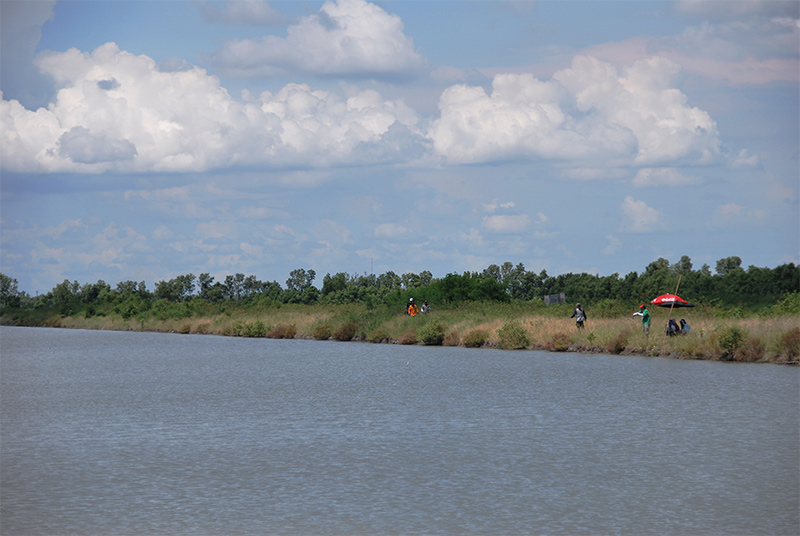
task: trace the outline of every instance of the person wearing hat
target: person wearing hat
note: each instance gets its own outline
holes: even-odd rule
[[[642,316],[642,324],[644,333],[649,336],[650,322],[650,314],[648,310],[644,304],[640,304],[640,311],[633,313],[633,316]]]
[[[584,326],[584,322],[587,318],[587,317],[580,303],[577,303],[574,311],[570,318],[576,318],[576,326],[580,331]]]
[[[422,314],[426,314],[430,311],[430,307],[427,300],[424,300],[423,306],[421,307],[420,311]]]
[[[409,301],[406,310],[406,314],[407,314],[413,317],[417,315],[418,311],[418,307],[417,306],[414,302],[413,298],[409,298]]]

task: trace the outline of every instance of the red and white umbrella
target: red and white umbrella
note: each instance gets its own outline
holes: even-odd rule
[[[694,305],[688,302],[682,298],[674,294],[665,294],[660,296],[659,296],[652,300],[651,301],[652,304],[663,307],[694,307]]]

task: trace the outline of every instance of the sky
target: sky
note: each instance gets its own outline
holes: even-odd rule
[[[178,275],[208,273],[219,280],[237,272],[284,285],[292,269],[314,269],[319,287],[325,274],[432,273],[435,278],[512,262],[537,273],[638,274],[659,257],[674,263],[688,255],[695,270],[729,256],[740,256],[744,268],[800,264],[800,3],[793,1],[410,1],[144,1],[106,0],[0,1],[0,272],[17,279],[21,291],[43,293],[66,279],[82,283],[144,281],[149,287]]]

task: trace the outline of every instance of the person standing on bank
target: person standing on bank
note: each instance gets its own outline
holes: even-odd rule
[[[411,316],[414,317],[418,314],[418,308],[416,304],[414,302],[413,298],[410,298],[406,308],[406,314]]]
[[[640,304],[640,311],[633,313],[633,316],[641,316],[642,320],[643,332],[649,336],[650,320],[650,314],[648,310],[644,304]]]
[[[587,318],[586,314],[582,307],[580,303],[577,303],[574,311],[570,318],[576,318],[576,327],[580,330],[582,330],[584,326],[584,323]]]

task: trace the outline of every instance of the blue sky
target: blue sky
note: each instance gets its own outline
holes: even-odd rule
[[[639,273],[660,256],[674,263],[687,254],[696,268],[736,254],[747,267],[800,263],[799,156],[800,4],[793,1],[538,1],[389,1],[341,0],[325,2],[91,1],[0,1],[0,104],[0,271],[18,280],[21,291],[46,292],[65,279],[92,282],[147,281],[148,287],[181,274],[207,272],[218,278],[240,272],[283,284],[293,268],[315,269],[320,280],[325,273],[432,272],[436,278],[510,261],[537,272]]]

